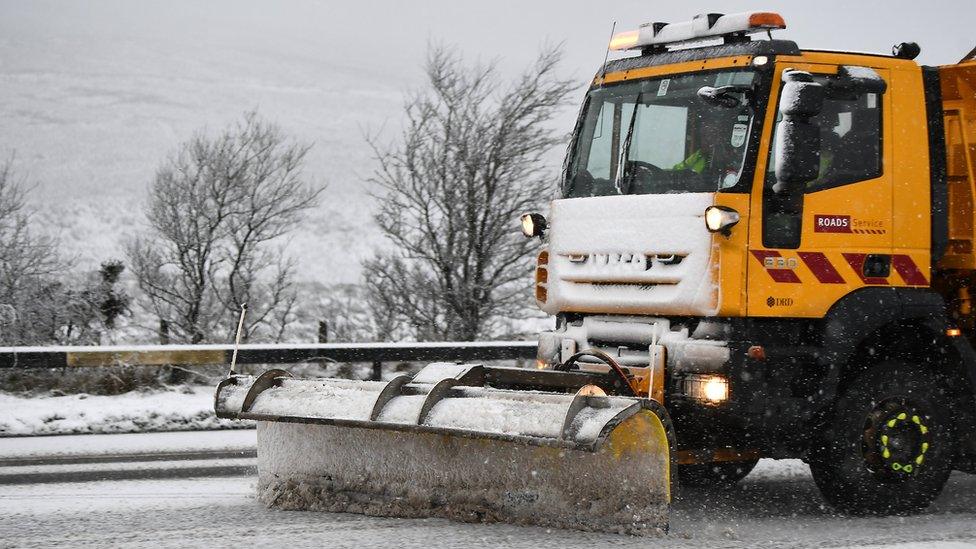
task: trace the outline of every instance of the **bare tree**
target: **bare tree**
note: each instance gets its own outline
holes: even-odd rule
[[[68,267],[59,255],[57,240],[51,236],[38,234],[33,229],[33,212],[27,203],[27,184],[14,173],[13,157],[0,164],[0,307],[3,311],[0,315],[0,341],[9,345],[53,343],[62,340],[59,336],[65,321],[64,295],[65,289],[59,278]]]
[[[343,283],[327,285],[320,282],[303,282],[302,295],[309,297],[303,300],[303,305],[297,315],[301,324],[304,328],[302,335],[304,341],[309,341],[319,336],[320,322],[325,323],[329,342],[360,342],[373,340],[375,335],[382,332],[382,327],[375,324],[377,318],[371,314],[365,294],[365,289],[362,285]]]
[[[64,325],[61,331],[63,343],[88,344],[96,345],[104,343],[105,336],[110,336],[119,318],[129,313],[130,298],[124,287],[120,283],[120,277],[126,266],[119,260],[114,259],[103,262],[98,270],[74,277],[74,284],[67,287],[61,299],[62,303],[61,309],[65,316]]]
[[[306,183],[301,168],[310,146],[287,139],[276,125],[262,120],[253,112],[215,137],[200,133],[186,143],[158,170],[150,189],[146,212],[150,231],[127,244],[127,254],[148,308],[168,324],[172,340],[196,343],[228,335],[224,328],[234,325],[228,321],[245,302],[249,309],[244,337],[280,340],[288,323],[296,300],[293,290],[293,264],[276,245],[314,207],[323,188]]]
[[[516,223],[520,214],[535,207],[551,194],[552,178],[543,161],[545,156],[564,140],[548,125],[575,86],[555,75],[561,56],[559,48],[543,49],[534,64],[512,82],[505,84],[493,65],[469,64],[460,56],[436,46],[427,54],[427,86],[406,101],[406,125],[399,144],[385,147],[370,139],[379,166],[370,181],[381,189],[376,197],[380,205],[376,221],[394,246],[393,252],[379,254],[364,264],[365,278],[374,311],[391,311],[421,339],[470,340],[491,334],[495,320],[513,315],[527,305],[533,245],[519,234]]]

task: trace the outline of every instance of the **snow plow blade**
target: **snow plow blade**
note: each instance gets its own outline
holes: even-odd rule
[[[218,385],[215,404],[218,417],[258,420],[259,498],[267,505],[280,508],[362,513],[375,516],[442,517],[465,521],[500,522],[636,534],[666,532],[670,512],[673,432],[666,410],[653,400],[605,395],[604,389],[613,391],[615,380],[602,374],[485,367],[480,365],[430,364],[414,377],[401,376],[387,382],[292,378],[283,370],[271,370],[257,377],[233,375]]]

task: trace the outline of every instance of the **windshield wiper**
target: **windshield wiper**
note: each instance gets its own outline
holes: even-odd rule
[[[615,181],[615,186],[620,194],[630,194],[630,188],[632,185],[628,184],[627,192],[622,188],[622,184],[628,180],[628,167],[629,151],[632,139],[638,109],[640,106],[644,91],[642,89],[637,95],[631,117],[628,126],[628,131],[618,159],[618,168]]]

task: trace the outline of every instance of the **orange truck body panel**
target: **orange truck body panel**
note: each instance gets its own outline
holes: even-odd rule
[[[940,268],[949,269],[976,270],[976,254],[973,249],[976,238],[976,224],[974,220],[974,198],[976,194],[976,60],[940,68],[940,72],[946,140],[947,180],[949,191],[949,245],[945,256],[939,263]]]

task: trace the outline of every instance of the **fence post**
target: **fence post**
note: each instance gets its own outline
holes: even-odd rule
[[[169,326],[169,322],[164,319],[159,319],[159,328],[158,332],[159,340],[161,345],[166,345],[170,343]]]
[[[318,343],[328,343],[328,321],[324,320],[320,320],[318,324]]]
[[[371,380],[376,381],[381,381],[382,377],[382,362],[378,361],[374,361],[372,364],[372,369]]]

